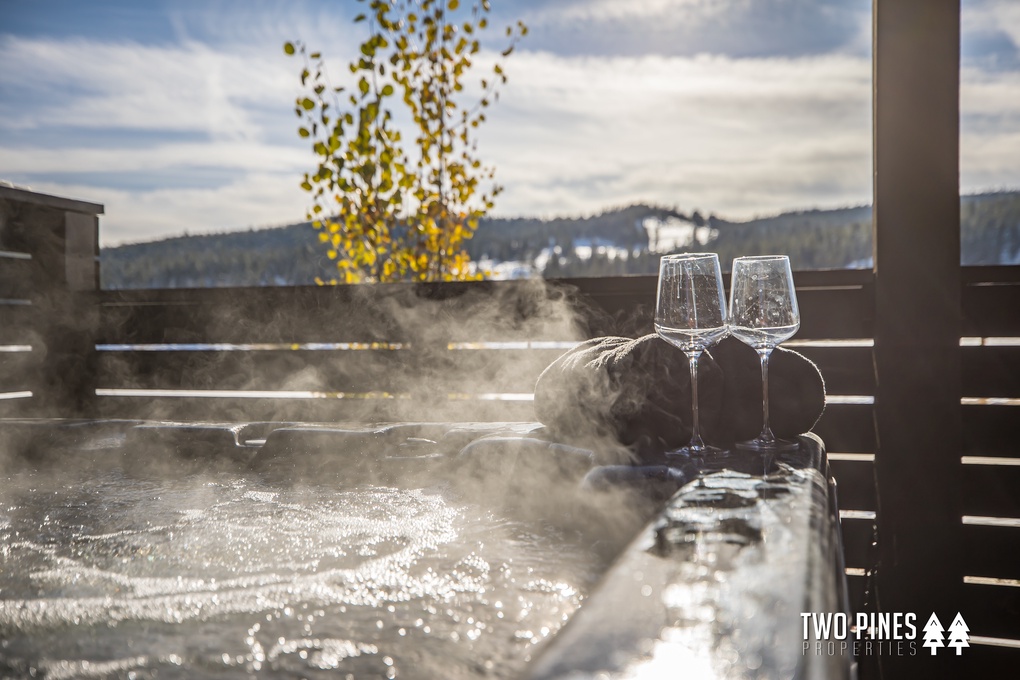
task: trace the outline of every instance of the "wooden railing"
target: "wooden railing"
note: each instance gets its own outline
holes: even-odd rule
[[[972,635],[1002,639],[996,646],[977,649],[979,658],[987,658],[988,668],[1000,669],[1015,666],[1020,654],[1020,562],[1015,558],[1020,552],[1020,267],[964,268],[962,296],[964,341],[962,348],[963,473],[959,482],[962,519],[963,600]]]
[[[436,417],[533,419],[530,397],[538,374],[556,357],[580,339],[606,334],[637,335],[651,332],[656,277],[631,277],[622,279],[466,283],[424,287],[411,285],[101,292],[99,297],[98,354],[99,413],[107,416],[194,417],[239,407],[250,418],[343,420],[375,412],[380,419],[392,420],[423,412],[414,397],[425,394]],[[870,395],[869,356],[868,272],[806,272],[796,275],[805,322],[797,341],[837,339],[844,342],[800,347],[827,371],[839,395]],[[873,438],[857,441],[847,434],[838,436],[856,447],[873,447]],[[839,420],[845,404],[833,404],[826,416]],[[500,402],[498,409],[486,408],[484,402]]]
[[[656,277],[409,285],[178,290],[96,291],[95,206],[5,189],[0,197],[0,417],[87,417],[221,421],[534,420],[531,392],[538,374],[556,356],[582,338],[606,334],[638,335],[651,332]],[[1020,267],[986,267],[962,269],[962,407],[964,440],[958,484],[964,551],[964,614],[977,644],[966,653],[976,669],[1020,661],[1020,564],[1015,559],[1020,534]],[[829,403],[815,430],[827,444],[832,472],[837,481],[853,607],[880,607],[866,591],[879,554],[873,545],[880,500],[895,495],[922,504],[939,503],[922,488],[891,488],[876,478],[876,457],[898,455],[881,447],[876,435],[875,274],[870,271],[797,272],[795,276],[804,325],[790,345],[816,362],[825,377]]]
[[[0,186],[0,408],[2,412],[60,416],[86,411],[94,398],[94,331],[98,317],[95,294],[98,288],[98,216],[104,209],[99,205]]]

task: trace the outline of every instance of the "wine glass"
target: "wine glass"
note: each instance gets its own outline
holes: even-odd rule
[[[684,352],[689,360],[692,398],[692,435],[688,446],[676,452],[696,456],[719,450],[705,445],[700,434],[698,402],[698,361],[704,350],[722,339],[727,333],[727,315],[721,271],[717,253],[695,253],[664,256],[660,261],[655,322],[655,328],[658,335]]]
[[[737,448],[761,451],[774,451],[793,450],[799,446],[796,442],[777,439],[771,431],[769,417],[768,363],[770,355],[777,345],[793,336],[800,327],[800,317],[790,263],[787,256],[736,257],[733,262],[730,296],[730,333],[757,351],[761,364],[763,397],[763,429],[756,439],[738,443]]]

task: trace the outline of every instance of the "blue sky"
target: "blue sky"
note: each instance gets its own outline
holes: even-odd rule
[[[502,215],[588,214],[641,199],[736,218],[800,208],[870,203],[870,0],[493,0],[493,48],[501,46],[497,28],[521,18],[532,30],[506,65],[511,79],[479,136],[479,155],[497,167],[497,180],[505,187],[495,212]],[[278,225],[301,220],[309,201],[297,185],[315,161],[306,141],[298,139],[292,101],[299,93],[300,62],[282,53],[284,40],[300,39],[324,53],[337,80],[357,50],[365,28],[350,21],[363,7],[353,0],[32,0],[0,1],[0,180],[106,204],[101,228],[104,245],[172,235]],[[967,191],[1020,186],[1020,4],[1013,0],[965,0],[964,28],[962,188]],[[478,62],[491,62],[494,52],[485,50]]]

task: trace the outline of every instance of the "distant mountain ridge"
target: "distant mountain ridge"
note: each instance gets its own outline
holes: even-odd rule
[[[483,268],[502,278],[532,275],[554,277],[647,274],[656,272],[658,259],[663,253],[684,250],[718,252],[725,265],[740,254],[788,253],[796,269],[855,268],[871,266],[871,206],[796,211],[737,223],[660,206],[636,204],[578,218],[490,218],[482,221],[474,238],[466,244],[469,253]],[[309,222],[282,227],[216,234],[184,236],[106,248],[101,251],[102,285],[107,289],[243,286],[311,285],[317,277],[329,279],[335,271]],[[979,194],[963,197],[961,209],[961,241],[964,264],[1020,264],[1020,191]]]

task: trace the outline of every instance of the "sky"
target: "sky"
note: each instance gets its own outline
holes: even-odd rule
[[[841,207],[871,203],[871,0],[493,0],[486,48],[478,55],[478,79],[504,46],[501,28],[522,19],[531,30],[505,64],[509,80],[478,134],[478,156],[496,167],[496,180],[504,187],[493,214],[504,216],[585,215],[641,201],[738,220],[793,209]],[[302,63],[282,51],[284,41],[299,40],[324,54],[332,80],[343,83],[367,25],[352,22],[365,3],[339,0],[0,0],[0,179],[39,191],[105,204],[100,236],[105,246],[177,235],[277,226],[303,220],[310,200],[299,186],[304,172],[315,169],[315,158],[293,112]],[[963,30],[961,188],[966,192],[1020,187],[1020,3],[1013,0],[964,0]]]

